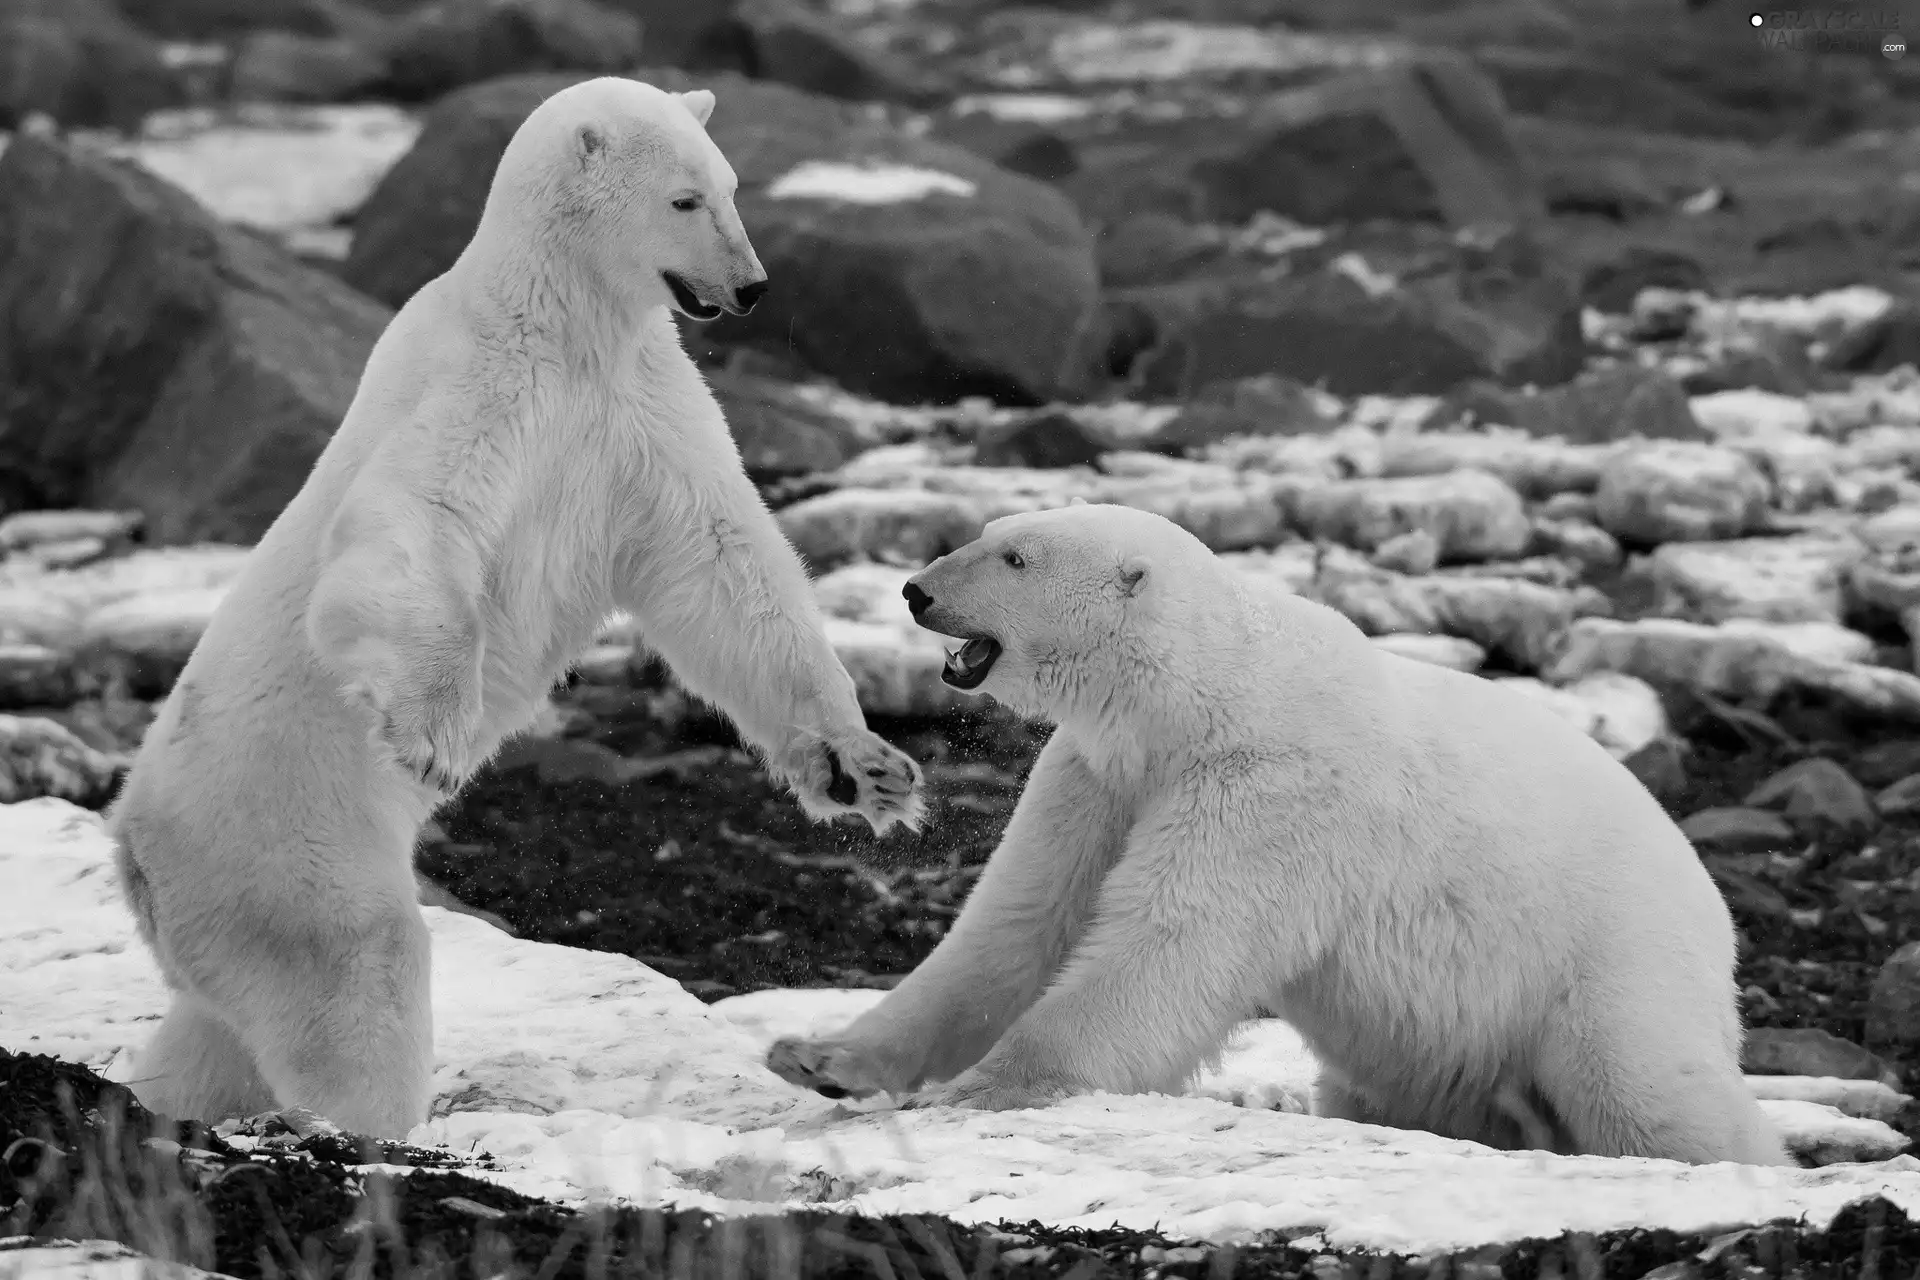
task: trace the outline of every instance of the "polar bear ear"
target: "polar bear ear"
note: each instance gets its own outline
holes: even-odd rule
[[[607,140],[605,132],[598,126],[591,124],[581,124],[576,131],[576,145],[579,161],[583,167],[588,164],[606,148]]]
[[[1120,593],[1124,597],[1131,598],[1139,595],[1149,577],[1149,564],[1145,557],[1136,555],[1127,557],[1120,565],[1115,580]]]
[[[711,90],[702,89],[683,92],[679,96],[689,111],[703,127],[708,122],[716,102],[715,96]]]
[[[1082,506],[1087,505],[1085,498],[1078,495],[1072,497],[1067,505],[1070,507]]]

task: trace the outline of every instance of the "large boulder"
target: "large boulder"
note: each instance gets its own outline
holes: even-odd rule
[[[748,475],[757,481],[768,482],[785,477],[832,471],[863,450],[866,444],[847,421],[808,395],[806,390],[761,375],[729,369],[710,369],[707,378],[721,406]]]
[[[564,70],[614,72],[632,67],[640,56],[643,33],[639,19],[587,0],[432,0],[402,17],[382,41],[387,70],[385,89],[394,96],[407,101],[428,101],[467,85],[508,74]]]
[[[0,506],[139,509],[152,542],[254,541],[297,490],[349,404],[367,354],[389,316],[385,309],[247,232],[225,227],[181,191],[140,168],[49,139],[20,135],[0,157]]]
[[[638,18],[645,29],[647,60],[652,64],[709,72],[730,71],[832,97],[921,103],[939,95],[925,73],[855,39],[836,16],[795,0],[703,0],[695,5],[682,0],[599,0],[604,6]]]
[[[1115,292],[1116,301],[1148,335],[1146,349],[1133,358],[1129,372],[1148,394],[1181,399],[1216,381],[1275,373],[1346,396],[1365,394],[1440,394],[1476,378],[1512,385],[1556,385],[1579,372],[1584,350],[1578,300],[1571,285],[1524,236],[1508,236],[1489,247],[1459,246],[1451,260],[1415,278],[1371,278],[1363,267],[1339,260],[1321,269],[1268,278],[1204,280]]]
[[[1264,97],[1242,113],[1174,119],[1100,118],[1099,125],[1068,123],[1065,130],[1077,163],[1061,183],[1093,220],[1112,225],[1146,212],[1238,225],[1266,211],[1314,226],[1378,219],[1448,223],[1455,226],[1510,226],[1532,221],[1545,212],[1539,183],[1516,146],[1498,89],[1470,60],[1447,51],[1433,50],[1379,69],[1335,75]],[[999,150],[1013,146],[1021,131],[1008,129],[996,147],[984,120],[949,124]]]
[[[13,128],[33,113],[43,113],[70,127],[134,127],[147,112],[178,104],[184,97],[184,85],[162,59],[159,44],[127,22],[108,0],[0,0],[0,128]]]
[[[1438,219],[1457,225],[1513,225],[1541,215],[1541,192],[1509,135],[1504,105],[1496,86],[1465,57],[1437,52],[1383,70],[1339,77],[1271,98],[1232,131],[1244,145],[1196,160],[1191,172],[1212,217],[1237,224],[1266,209],[1314,225],[1372,217]]]
[[[711,87],[720,99],[708,129],[739,175],[739,208],[773,283],[767,299],[748,317],[726,317],[700,330],[703,340],[723,346],[758,344],[785,351],[852,390],[908,402],[983,395],[1018,404],[1084,395],[1092,381],[1104,316],[1090,235],[1064,196],[958,149],[909,135],[848,104],[729,74],[695,77],[672,69],[638,73],[666,89]],[[495,168],[512,133],[540,100],[582,77],[563,74],[503,78],[456,92],[428,111],[416,146],[390,170],[359,213],[344,277],[395,307],[450,264],[473,233]]]

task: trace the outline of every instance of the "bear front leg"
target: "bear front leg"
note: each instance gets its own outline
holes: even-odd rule
[[[1097,777],[1063,731],[1043,747],[1001,841],[951,930],[927,959],[874,1007],[837,1034],[815,1038],[787,1037],[772,1045],[766,1065],[788,1082],[833,1097],[905,1092],[928,1080],[945,1080],[973,1065],[1034,1000],[1079,938],[1101,881],[1119,857],[1131,816],[1129,798]]]
[[[1087,935],[1052,986],[971,1071],[914,1099],[912,1106],[949,1105],[991,1110],[1027,1108],[1082,1093],[1179,1092],[1236,1025],[1311,964],[1330,916],[1274,853],[1280,837],[1247,832],[1245,806],[1209,783],[1209,795],[1180,798],[1134,828],[1124,855],[1102,886]]]
[[[711,456],[662,459],[654,470],[647,528],[638,531],[619,604],[633,614],[645,639],[665,660],[682,686],[727,714],[776,779],[791,790],[805,813],[816,821],[857,813],[881,836],[896,824],[917,830],[924,815],[921,771],[911,758],[868,729],[854,684],[826,635],[825,622],[800,559],[739,466],[729,441],[730,468]]]
[[[448,797],[455,793],[477,766],[476,749],[483,704],[484,634],[477,588],[469,589],[464,580],[478,576],[450,549],[436,562],[414,563],[403,548],[361,544],[337,556],[322,574],[309,603],[306,630],[317,658],[340,680],[343,697],[367,711],[372,747],[408,776]]]

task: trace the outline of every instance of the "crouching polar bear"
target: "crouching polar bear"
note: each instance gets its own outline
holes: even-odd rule
[[[1294,1024],[1324,1066],[1315,1108],[1323,1114],[1514,1148],[1770,1164],[1791,1162],[1740,1075],[1733,932],[1725,904],[1685,838],[1629,772],[1550,710],[1476,678],[1382,652],[1340,613],[1230,569],[1178,526],[1140,510],[1084,505],[996,519],[978,540],[917,573],[903,590],[920,625],[966,642],[950,659],[945,679],[1056,723],[999,845],[950,933],[920,967],[838,1036],[777,1042],[768,1064],[785,1078],[835,1096],[931,1087],[916,1101],[1005,1110],[1084,1091],[1178,1091],[1240,1021],[1269,1010]]]
[[[736,176],[703,129],[715,99],[610,77],[575,85],[539,105],[506,147],[473,239],[454,265],[401,308],[373,349],[351,408],[302,488],[251,553],[153,725],[110,815],[129,901],[173,993],[171,1009],[134,1066],[136,1095],[163,1114],[206,1118],[303,1105],[356,1132],[396,1136],[427,1117],[432,1060],[427,931],[416,903],[410,851],[421,823],[510,734],[528,726],[544,695],[613,609],[627,609],[685,686],[719,706],[814,819],[858,812],[879,831],[921,818],[920,774],[911,760],[868,731],[850,678],[830,646],[805,571],[747,478],[719,407],[680,343],[668,307],[700,320],[750,309],[767,282],[733,204]]]

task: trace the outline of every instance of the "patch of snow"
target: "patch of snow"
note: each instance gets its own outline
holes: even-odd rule
[[[218,113],[205,108],[160,112],[148,117],[138,138],[126,139],[100,132],[75,135],[113,155],[129,158],[185,190],[223,220],[274,233],[331,226],[357,210],[392,164],[412,146],[420,128],[415,118],[395,106],[372,104],[295,107],[260,104]]]
[[[218,1276],[184,1264],[161,1261],[139,1254],[121,1243],[103,1240],[51,1242],[26,1248],[0,1250],[0,1280],[221,1280]]]
[[[217,43],[170,42],[161,43],[159,50],[160,61],[169,68],[175,70],[191,70],[218,67],[230,60],[231,54],[227,46]]]
[[[1080,83],[1111,81],[1165,81],[1200,75],[1253,71],[1284,72],[1317,67],[1379,68],[1397,61],[1405,55],[1400,45],[1377,37],[1293,32],[1283,28],[1201,24],[1169,19],[1123,24],[1088,22],[1056,34],[1049,48],[1049,61],[1068,80]]]
[[[1066,95],[1007,93],[963,96],[954,102],[953,109],[959,115],[983,113],[1003,122],[1052,124],[1085,118],[1094,112],[1096,104],[1085,99]]]
[[[1328,1244],[1419,1252],[1634,1225],[1698,1232],[1804,1213],[1817,1226],[1860,1197],[1882,1193],[1910,1213],[1920,1212],[1920,1161],[1796,1170],[1496,1152],[1474,1144],[1298,1114],[1312,1088],[1313,1062],[1290,1028],[1270,1021],[1247,1026],[1190,1097],[1090,1095],[1031,1112],[898,1111],[887,1098],[842,1105],[790,1087],[763,1068],[760,1055],[773,1035],[831,1028],[881,996],[879,992],[767,992],[708,1007],[632,958],[510,939],[474,918],[430,908],[437,1045],[435,1116],[409,1139],[494,1155],[503,1185],[576,1203],[601,1195],[736,1213],[774,1212],[804,1204],[870,1213],[943,1213],[965,1222],[1036,1219],[1066,1226],[1156,1226],[1174,1236],[1232,1242],[1278,1228],[1314,1232]],[[97,814],[45,798],[0,808],[0,1044],[19,1051],[53,1053],[127,1078],[127,1050],[147,1038],[167,997],[115,887],[109,843]],[[1766,1102],[1802,1146],[1852,1143],[1861,1124],[1814,1103]]]
[[[766,193],[773,199],[809,199],[872,205],[912,202],[940,194],[970,199],[978,189],[973,182],[945,172],[914,166],[890,164],[866,165],[835,161],[806,161],[771,183]]]
[[[1702,427],[1724,442],[1784,435],[1800,435],[1813,429],[1814,417],[1811,409],[1803,399],[1749,387],[1710,393],[1691,397],[1690,404],[1693,414]]]
[[[1849,329],[1876,319],[1894,303],[1888,292],[1871,286],[1855,285],[1810,296],[1715,299],[1695,294],[1700,310],[1699,317],[1705,330],[1727,326],[1770,326],[1812,338],[1830,329]]]

